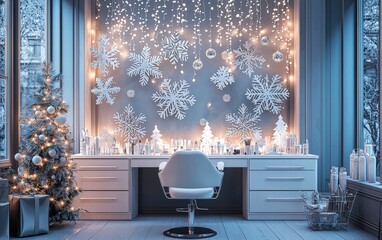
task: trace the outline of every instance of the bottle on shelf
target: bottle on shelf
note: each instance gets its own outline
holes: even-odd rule
[[[330,184],[330,193],[333,194],[337,194],[338,190],[338,167],[331,166],[333,167],[331,167]]]
[[[373,183],[377,182],[376,181],[376,158],[373,153],[372,151],[369,157],[368,155],[367,165],[368,173],[368,182]]]
[[[342,167],[340,168],[339,179],[339,183],[342,193],[346,192],[347,180],[346,181],[347,175],[347,173],[346,168]]]
[[[357,153],[354,155],[353,166],[353,178],[354,180],[358,180],[359,178],[359,153]]]
[[[358,180],[362,182],[365,182],[366,180],[366,158],[365,158],[363,150],[360,149],[359,151],[358,164],[359,169],[358,172]]]
[[[354,177],[354,162],[355,154],[355,150],[353,149],[351,154],[350,155],[349,160],[350,172],[350,176],[352,179],[356,179]]]

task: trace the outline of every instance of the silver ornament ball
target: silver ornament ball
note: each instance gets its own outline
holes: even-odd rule
[[[53,114],[54,113],[56,109],[52,106],[49,106],[47,109],[47,111],[49,114]]]
[[[17,153],[14,155],[14,159],[17,161],[21,161],[23,159],[23,155],[21,153]]]
[[[42,162],[42,158],[40,156],[36,155],[32,158],[32,160],[33,164],[38,165],[40,165]]]
[[[208,48],[206,51],[206,57],[210,59],[212,59],[216,57],[216,50],[212,48]]]
[[[56,150],[54,149],[50,149],[48,153],[49,155],[53,157],[54,156],[56,155]]]
[[[199,70],[203,67],[203,63],[200,59],[196,59],[193,63],[193,67],[195,70]]]

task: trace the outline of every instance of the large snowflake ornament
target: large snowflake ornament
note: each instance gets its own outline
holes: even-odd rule
[[[91,54],[95,59],[95,60],[91,62],[91,67],[100,69],[102,75],[104,76],[108,75],[109,71],[108,67],[112,67],[113,70],[119,66],[119,63],[117,57],[116,59],[116,54],[119,52],[116,45],[114,44],[109,43],[110,38],[109,40],[106,35],[102,35],[99,40],[98,43],[98,48],[90,48]]]
[[[210,78],[213,84],[214,83],[218,89],[223,90],[226,86],[235,82],[235,80],[233,76],[228,68],[224,66],[221,66],[215,74]]]
[[[161,109],[158,112],[159,116],[164,119],[169,116],[174,116],[180,120],[182,120],[186,116],[186,112],[190,106],[192,106],[196,101],[194,96],[189,94],[189,84],[184,80],[180,80],[179,82],[175,82],[171,85],[171,79],[164,79],[164,80],[161,86],[161,90],[153,94],[152,97],[153,101],[158,102],[157,106]]]
[[[159,56],[151,56],[150,53],[150,49],[147,45],[143,49],[141,54],[131,53],[129,54],[129,58],[133,63],[131,67],[127,70],[127,74],[130,76],[137,75],[141,76],[140,77],[139,81],[142,86],[146,85],[148,83],[150,76],[152,76],[156,78],[158,78],[162,77],[162,73],[159,69],[158,67],[162,60],[163,59]]]
[[[262,66],[266,60],[263,56],[256,55],[261,52],[258,49],[258,47],[252,47],[250,43],[247,41],[243,44],[244,48],[240,46],[237,50],[233,50],[235,54],[235,59],[233,62],[235,66],[241,70],[250,77],[254,71],[256,67],[258,68],[262,68]]]
[[[105,101],[111,105],[114,103],[115,97],[114,97],[111,95],[117,93],[120,91],[120,87],[114,86],[115,87],[111,87],[111,86],[113,82],[113,77],[110,77],[104,81],[100,78],[96,78],[97,87],[94,88],[90,91],[94,94],[97,95],[96,103],[97,105],[102,103],[104,99]]]
[[[259,129],[256,125],[259,121],[259,115],[255,113],[256,114],[252,114],[248,112],[248,108],[245,104],[241,104],[241,105],[238,110],[238,113],[228,113],[226,116],[226,121],[231,124],[230,125],[227,130],[226,134],[228,137],[233,136],[239,136],[241,140],[243,140],[248,137],[252,136],[254,131]]]
[[[145,136],[146,133],[144,129],[146,129],[140,124],[142,124],[146,121],[146,117],[145,115],[141,113],[137,116],[135,116],[135,113],[132,106],[129,103],[127,107],[125,105],[124,112],[120,114],[119,112],[115,113],[113,117],[117,127],[115,130],[115,132],[120,134],[124,136],[126,141],[130,142],[134,142],[141,138]]]
[[[176,64],[178,62],[182,62],[187,61],[188,57],[188,52],[187,54],[189,43],[187,40],[182,40],[180,39],[180,35],[178,32],[174,32],[170,37],[166,38],[165,39],[163,43],[164,58],[169,60],[172,64]]]
[[[265,78],[260,75],[254,75],[252,82],[252,88],[247,90],[245,94],[248,100],[252,100],[255,106],[254,110],[257,114],[261,114],[265,110],[269,111],[275,114],[279,113],[281,110],[281,105],[289,96],[289,91],[281,85],[280,81],[281,77],[277,74],[272,76],[272,80],[271,81],[266,73]]]

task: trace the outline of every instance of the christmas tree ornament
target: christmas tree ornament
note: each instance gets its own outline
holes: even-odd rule
[[[35,155],[32,159],[33,164],[38,165],[40,165],[42,163],[42,159],[39,155]]]
[[[52,180],[55,180],[56,178],[55,174],[54,176],[53,174],[51,177]]]
[[[159,65],[163,59],[159,56],[151,56],[150,53],[150,49],[147,45],[143,49],[141,54],[131,53],[129,54],[129,58],[133,63],[131,67],[127,69],[127,74],[128,76],[132,76],[139,75],[140,78],[139,81],[142,86],[146,85],[148,82],[151,75],[155,78],[160,78],[162,77],[162,73],[159,69]]]
[[[205,118],[201,118],[199,121],[199,124],[204,127],[206,125],[207,121]]]
[[[28,176],[28,171],[25,167],[21,166],[19,166],[17,170],[18,172],[18,176],[20,177],[24,177]]]
[[[249,113],[248,110],[247,106],[245,104],[241,104],[241,105],[238,110],[238,113],[228,113],[226,116],[226,120],[230,125],[226,132],[227,137],[236,136],[240,137],[241,142],[242,141],[247,138],[252,138],[252,136],[254,129],[258,129],[258,127],[256,126],[259,121],[259,115]]]
[[[163,142],[161,138],[162,136],[162,135],[156,125],[155,124],[154,129],[152,132],[151,139],[151,146],[153,150],[154,154],[158,154],[160,153],[160,149],[162,145]]]
[[[189,42],[186,40],[181,40],[179,32],[175,32],[169,37],[165,38],[163,45],[164,59],[169,60],[171,64],[175,64],[179,62],[183,62],[187,61],[188,57],[188,50]]]
[[[110,67],[114,70],[115,69],[119,66],[119,63],[116,57],[116,56],[119,52],[116,45],[114,44],[109,43],[110,38],[109,40],[106,35],[102,35],[99,40],[98,43],[98,49],[94,48],[90,48],[91,54],[95,59],[95,60],[91,62],[91,67],[94,68],[99,68],[101,72],[102,75],[104,76],[108,75],[109,71],[109,67]]]
[[[114,131],[125,137],[125,141],[132,142],[136,141],[141,138],[145,136],[146,132],[144,129],[146,129],[141,125],[146,122],[146,117],[145,115],[141,113],[137,116],[135,116],[135,113],[133,108],[129,103],[127,107],[126,105],[122,114],[118,112],[114,114],[113,118],[117,126],[116,130]]]
[[[48,152],[49,155],[53,157],[53,155],[54,157],[57,153],[55,149],[50,149]]]
[[[44,114],[39,110],[38,110],[36,111],[35,112],[35,116],[39,118],[40,117]]]
[[[67,159],[64,157],[60,157],[59,159],[61,163],[66,163]]]
[[[53,114],[56,110],[53,106],[49,106],[47,109],[47,111],[49,114]]]
[[[250,43],[247,41],[243,44],[244,48],[240,47],[236,50],[234,50],[235,55],[236,53],[235,59],[232,63],[244,73],[251,77],[255,70],[255,68],[262,68],[262,66],[266,60],[263,56],[259,55],[260,51],[257,47],[252,47]]]
[[[41,182],[41,184],[42,186],[46,186],[48,184],[46,179],[43,179]]]
[[[273,53],[272,58],[274,62],[281,62],[283,59],[283,54],[279,51],[277,51]]]
[[[113,104],[115,99],[112,95],[119,92],[120,91],[120,87],[114,86],[112,88],[113,81],[113,77],[109,77],[104,81],[100,78],[96,78],[97,87],[95,87],[90,91],[94,94],[97,95],[96,104],[98,105],[102,103],[104,99],[105,101],[105,102],[110,104],[111,105]]]
[[[200,70],[203,66],[203,61],[202,63],[201,59],[196,59],[193,63],[193,68],[196,70]]]
[[[131,89],[127,90],[127,95],[129,98],[133,98],[135,95],[135,91],[136,90]]]
[[[51,131],[55,131],[57,127],[56,126],[52,124],[49,124],[46,126],[46,130]]]
[[[213,143],[213,134],[208,122],[206,122],[206,124],[204,127],[201,138],[202,138],[201,144],[201,148],[202,152],[209,155],[212,154],[211,151],[211,146]]]
[[[280,114],[276,123],[276,127],[274,129],[273,138],[273,142],[276,146],[280,152],[284,152],[286,148],[288,134],[287,131],[288,126],[287,125],[283,120],[283,118]]]
[[[230,94],[224,94],[222,98],[225,103],[226,103],[230,102],[231,98]]]
[[[281,110],[281,105],[289,96],[289,91],[281,85],[280,81],[281,77],[278,75],[273,75],[271,81],[267,74],[264,77],[260,75],[254,75],[252,82],[252,88],[247,90],[245,94],[248,100],[252,100],[255,106],[253,111],[259,115],[265,110],[272,112],[274,114],[278,114]]]
[[[269,45],[270,43],[270,38],[269,40],[268,36],[263,36],[261,39],[261,44],[265,46]]]
[[[44,134],[40,134],[38,138],[40,138],[38,139],[43,141],[46,140],[46,136]]]
[[[211,59],[215,58],[217,53],[216,54],[216,50],[212,48],[208,48],[206,51],[206,57],[210,59]]]
[[[164,119],[170,116],[176,115],[174,116],[180,120],[184,119],[186,115],[186,111],[188,110],[189,106],[193,106],[196,100],[194,96],[189,94],[189,84],[185,80],[181,80],[172,84],[171,83],[171,79],[164,79],[159,92],[154,93],[152,96],[153,101],[158,102],[157,106],[161,109],[158,112],[159,116]]]
[[[216,73],[214,73],[210,79],[216,86],[218,89],[223,90],[226,86],[235,82],[235,80],[233,76],[228,68],[224,66],[221,66]]]
[[[55,123],[59,126],[61,126],[65,124],[67,119],[66,120],[66,116],[64,115],[60,115],[55,118]]]
[[[14,159],[17,161],[21,161],[23,159],[23,155],[21,153],[17,153],[14,155]]]

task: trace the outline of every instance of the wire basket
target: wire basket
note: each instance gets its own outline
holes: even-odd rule
[[[352,209],[357,193],[357,191],[353,189],[347,189],[345,193],[337,195],[325,194],[312,194],[312,197],[308,198],[305,193],[302,195],[305,205],[304,209],[309,227],[313,230],[340,230],[342,229],[347,230],[348,225],[350,216]]]

